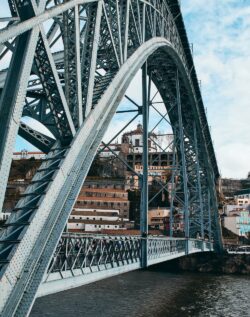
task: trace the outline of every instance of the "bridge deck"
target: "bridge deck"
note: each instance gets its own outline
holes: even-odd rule
[[[213,244],[207,241],[178,238],[154,237],[143,238],[139,236],[100,236],[72,235],[68,234],[63,236],[58,246],[48,271],[44,277],[43,282],[38,290],[37,297],[39,297],[87,284],[116,275],[139,269],[141,268],[141,250],[142,240],[146,238],[147,244],[147,262],[149,266],[170,260],[193,253],[213,251]]]

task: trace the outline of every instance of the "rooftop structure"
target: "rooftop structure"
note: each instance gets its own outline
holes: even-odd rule
[[[41,160],[46,158],[46,154],[40,151],[30,151],[23,149],[25,150],[23,150],[19,152],[14,152],[13,155],[13,160],[20,160],[24,159],[27,160],[32,158],[37,160]]]

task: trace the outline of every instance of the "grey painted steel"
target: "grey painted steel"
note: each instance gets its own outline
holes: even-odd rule
[[[169,115],[172,126],[181,125],[176,131],[184,130],[184,134],[178,136],[177,144],[181,144],[188,168],[184,178],[193,184],[195,180],[194,170],[196,155],[200,158],[200,168],[203,182],[202,191],[208,205],[206,211],[211,204],[211,231],[216,244],[221,248],[215,186],[218,170],[198,84],[188,43],[178,1],[174,0],[161,1],[125,0],[117,1],[71,0],[61,4],[51,1],[52,7],[44,10],[46,1],[40,1],[38,6],[34,0],[13,0],[11,10],[13,17],[20,17],[15,23],[0,31],[0,44],[14,37],[17,42],[25,42],[25,49],[14,52],[9,69],[1,73],[0,79],[1,85],[5,79],[0,108],[0,125],[3,137],[0,142],[0,207],[4,196],[15,138],[18,132],[21,116],[30,116],[45,125],[55,137],[55,143],[50,145],[50,152],[8,220],[6,229],[0,233],[0,274],[1,284],[0,311],[5,316],[27,316],[34,301],[36,292],[45,273],[71,210],[106,130],[130,82],[140,68],[146,61],[153,81],[158,89],[168,111],[176,101],[176,72],[178,68],[179,102],[179,110],[183,119],[180,124],[175,108]],[[192,125],[189,125],[195,120],[197,124],[197,135],[200,141],[198,154],[192,150],[194,143]],[[191,196],[190,205],[197,212],[197,197],[192,185],[188,187]],[[65,51],[52,54],[51,50],[61,36]],[[46,20],[53,23],[46,35],[43,24]],[[15,63],[17,67],[17,82],[11,81]],[[77,42],[76,47],[70,47],[69,41],[74,37]],[[204,185],[208,186],[210,198],[204,192]],[[194,229],[197,224],[197,217],[192,215]],[[53,32],[55,20],[59,25],[57,32]],[[38,139],[29,138],[34,144]],[[187,167],[182,160],[182,169]],[[64,23],[60,22],[63,13]]]
[[[147,237],[148,233],[148,115],[149,107],[148,102],[147,79],[147,62],[142,67],[142,101],[143,101],[142,105],[143,127],[143,170],[142,181],[141,194],[140,229],[142,237]],[[147,267],[147,249],[148,251],[147,243],[147,239],[142,239],[142,249],[141,247],[142,254],[141,259],[142,267]]]
[[[36,16],[27,20],[14,25],[6,29],[1,30],[0,33],[0,43],[3,43],[12,38],[24,33],[25,32],[52,18],[59,15],[69,9],[77,5],[82,4],[93,2],[97,2],[99,0],[71,0],[66,3],[56,5],[50,9],[45,10],[45,12],[41,13],[40,13]]]
[[[171,234],[169,234],[172,239],[173,235],[173,219],[174,215],[173,214],[175,193],[175,189],[174,185],[176,174],[176,168],[172,170],[171,181],[171,190],[170,210],[170,214],[169,223],[170,229],[169,227],[170,233]],[[173,166],[176,166],[176,148],[175,143],[174,141],[173,160]]]
[[[20,122],[20,124],[18,134],[26,140],[31,143],[40,150],[45,153],[49,153],[51,149],[56,141],[56,140],[45,135],[35,130],[30,126],[24,123],[25,122]]]
[[[198,155],[198,144],[196,126],[195,121],[193,125],[194,133],[194,145],[197,158],[196,165],[197,184],[198,189],[199,201],[200,213],[199,211],[200,216],[199,217],[201,229],[201,238],[204,239],[204,213],[203,200],[201,184],[200,169],[200,167]]]
[[[177,99],[178,117],[179,125],[178,123],[179,135],[180,144],[181,160],[181,169],[183,185],[184,197],[184,210],[185,238],[188,239],[189,237],[189,200],[188,183],[188,179],[186,163],[185,149],[184,142],[184,135],[183,131],[184,129],[182,115],[182,109],[180,93],[179,73],[177,69],[176,76],[176,91]],[[186,253],[188,253],[188,243],[186,243]]]
[[[31,304],[27,298],[29,310],[34,299],[34,293],[26,291],[24,294],[25,289],[33,279],[34,284],[37,282],[35,290],[37,289],[49,262],[45,260],[51,257],[54,249],[67,220],[68,216],[90,166],[94,155],[113,115],[131,79],[150,54],[159,47],[169,44],[165,39],[157,38],[145,43],[138,50],[135,54],[128,59],[126,63],[122,66],[113,83],[107,90],[99,103],[99,107],[96,107],[87,118],[69,150],[66,157],[57,171],[53,181],[50,185],[46,195],[43,197],[30,226],[27,229],[24,237],[17,246],[9,264],[4,267],[4,272],[2,269],[2,295],[0,300],[1,308],[6,316],[8,311],[12,309],[14,300],[18,298],[17,293],[23,296],[30,296],[32,300]],[[68,196],[73,183],[78,180],[76,191],[72,200]],[[40,277],[35,277],[24,267],[33,267],[31,272],[38,273]],[[82,168],[84,162],[83,174],[79,179],[78,175]],[[56,234],[54,240],[49,235]],[[22,273],[21,278],[17,279],[16,276]],[[59,229],[56,230],[53,226],[57,225]],[[43,263],[39,262],[39,259],[43,259]],[[24,306],[24,313],[28,313]],[[107,116],[111,116],[110,117],[106,123]],[[38,246],[44,245],[45,249]],[[43,250],[48,253],[43,255]],[[16,275],[11,275],[14,270]],[[27,300],[22,300],[23,305]],[[10,276],[13,277],[10,284]],[[80,147],[79,142],[84,145]],[[93,151],[89,152],[92,146]],[[101,135],[97,135],[100,130]],[[11,222],[13,217],[9,217]],[[56,223],[57,218],[60,222]],[[40,267],[38,271],[37,265]],[[42,269],[40,265],[44,265]],[[14,288],[14,292],[10,291]]]
[[[141,250],[143,247],[143,240],[147,240],[148,247],[147,252],[148,266],[153,265],[181,257],[186,255],[186,239],[176,238],[171,239],[163,237],[153,237],[149,236],[145,238],[138,236],[112,236],[69,234],[64,234],[61,239],[54,254],[47,273],[43,276],[43,281],[38,290],[37,297],[39,297],[91,283],[106,278],[145,267],[141,261]],[[214,249],[211,243],[200,240],[188,240],[189,248],[189,254],[201,252],[208,252]]]
[[[29,78],[36,46],[36,42],[38,37],[39,28],[35,27],[32,31],[26,33],[20,37],[11,61],[10,67],[1,96],[0,107],[0,119],[1,117],[0,132],[1,137],[0,144],[0,175],[1,179],[0,188],[0,209],[1,211],[5,193],[11,163],[13,148],[14,150],[15,141],[19,126]],[[14,82],[13,80],[14,75],[18,79]],[[5,107],[7,103],[8,107]]]

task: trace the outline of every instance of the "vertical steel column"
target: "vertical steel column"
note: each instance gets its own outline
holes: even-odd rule
[[[220,220],[220,216],[218,210],[218,203],[217,198],[216,183],[214,173],[212,167],[211,169],[211,173],[214,186],[212,188],[212,199],[211,203],[212,203],[213,212],[214,230],[215,230],[214,235],[214,242],[215,248],[217,252],[221,252],[223,251],[222,234]]]
[[[140,224],[140,228],[142,239],[142,245],[141,264],[142,268],[147,267],[147,246],[148,224],[148,104],[147,81],[147,63],[146,61],[142,67],[142,105],[143,127],[143,171],[142,184],[141,201]]]
[[[208,188],[207,198],[208,202],[208,229],[209,235],[210,249],[211,251],[212,235],[211,220],[211,207],[210,202],[211,204],[210,199],[210,192]]]
[[[196,125],[194,121],[193,125],[194,133],[194,142],[196,158],[196,167],[197,181],[199,197],[200,213],[200,217],[201,235],[202,240],[204,240],[204,210],[202,192],[201,184],[200,169],[199,158],[198,151],[198,147],[197,134]]]
[[[1,212],[5,195],[11,164],[13,149],[14,149],[15,141],[23,109],[29,77],[31,70],[39,33],[38,27],[36,27],[32,30],[24,33],[17,37],[14,52],[12,56],[4,86],[1,94],[0,105],[0,169],[0,212]]]
[[[125,62],[127,60],[127,56],[128,52],[127,53],[128,47],[128,40],[129,26],[129,22],[130,4],[130,0],[123,0],[126,1],[125,8],[125,26],[124,33],[123,42],[123,61]],[[121,31],[122,35],[123,35],[123,34]]]
[[[176,89],[177,99],[178,115],[179,137],[180,146],[181,158],[181,165],[183,182],[184,196],[184,213],[185,227],[186,249],[186,254],[188,253],[188,249],[189,229],[189,213],[188,184],[187,186],[188,180],[186,166],[185,149],[184,140],[183,123],[182,119],[181,98],[180,92],[179,75],[178,70],[177,68],[176,77]]]
[[[176,147],[175,140],[174,138],[173,155],[173,161],[172,166],[173,166],[172,170],[171,179],[171,198],[170,211],[169,228],[169,234],[172,239],[173,236],[173,217],[174,201],[175,189],[176,183],[175,185],[176,168],[177,170],[176,163]],[[175,139],[175,135],[174,133],[174,137]]]

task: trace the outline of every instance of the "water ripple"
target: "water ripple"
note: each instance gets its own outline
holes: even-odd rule
[[[71,290],[48,296],[41,298],[36,301],[30,316],[33,317],[81,317],[85,316],[94,317],[181,317],[250,317],[250,278],[242,276],[234,276],[203,274],[174,274],[156,270],[138,271],[125,274],[95,283]]]

